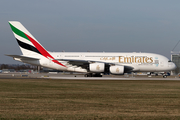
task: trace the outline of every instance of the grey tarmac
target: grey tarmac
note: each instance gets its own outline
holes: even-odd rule
[[[120,76],[116,75],[105,75],[102,77],[84,77],[84,74],[73,74],[65,73],[67,74],[61,73],[21,73],[17,72],[19,73],[0,73],[0,79],[5,78],[15,78],[13,79],[20,78],[32,78],[30,79],[36,78],[53,79],[59,79],[76,80],[175,80],[179,81],[180,80],[179,76],[168,76],[167,78],[163,78],[163,76],[155,76],[139,75],[118,75]]]

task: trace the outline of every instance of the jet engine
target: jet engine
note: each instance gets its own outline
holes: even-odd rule
[[[100,73],[105,71],[105,64],[103,63],[91,63],[90,65],[89,63],[89,68],[90,72],[95,72]]]
[[[110,72],[113,74],[120,74],[118,75],[123,74],[124,74],[124,66],[110,66]]]

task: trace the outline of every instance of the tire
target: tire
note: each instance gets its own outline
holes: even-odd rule
[[[167,78],[166,74],[165,76],[164,74],[163,78]]]

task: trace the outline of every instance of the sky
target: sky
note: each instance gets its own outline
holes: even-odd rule
[[[28,30],[48,51],[57,52],[65,51],[66,52],[107,52],[147,52],[160,54],[170,58],[172,49],[173,49],[180,39],[180,0],[107,0],[36,0],[0,0],[0,42],[1,40],[0,49],[0,64],[21,64],[4,54],[11,54],[20,55],[22,54],[10,28],[8,21],[20,21]],[[173,50],[176,51],[180,51],[180,44]]]

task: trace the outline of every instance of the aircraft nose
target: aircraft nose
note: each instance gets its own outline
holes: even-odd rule
[[[172,68],[173,70],[177,68],[178,67],[174,64],[176,63],[172,63]]]
[[[178,68],[177,67],[175,63],[173,63],[174,69]]]
[[[174,64],[176,63],[170,62],[168,64],[170,70],[173,70],[177,68],[178,67]]]

